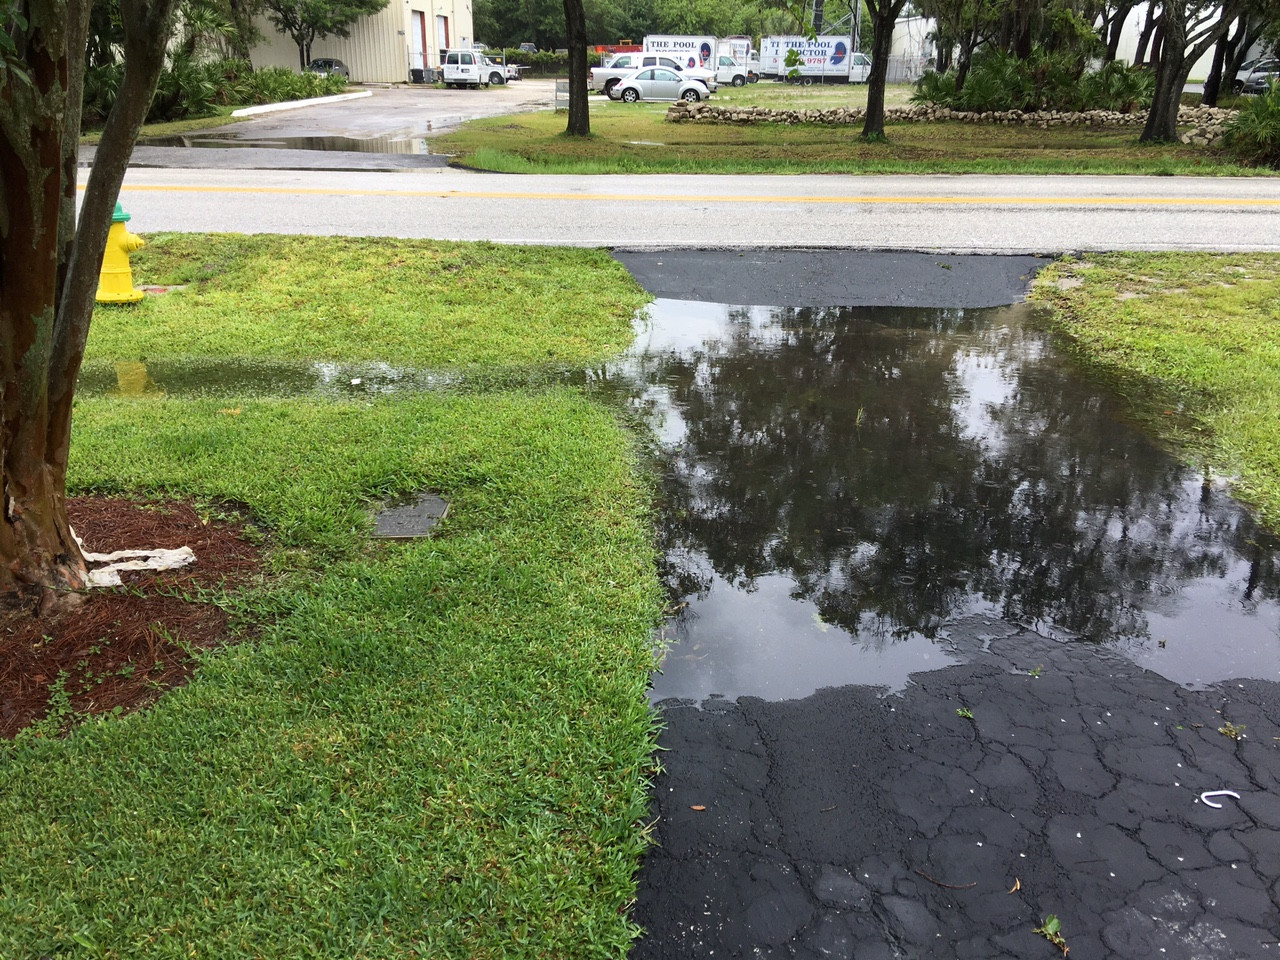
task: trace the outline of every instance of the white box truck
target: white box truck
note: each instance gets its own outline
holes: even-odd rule
[[[679,61],[686,67],[699,67],[713,71],[718,84],[741,86],[748,82],[751,78],[746,62],[733,57],[731,49],[723,49],[719,40],[712,36],[676,35],[648,35],[643,40],[644,53],[668,56]]]
[[[789,35],[762,37],[760,59],[762,76],[788,80],[790,70],[786,65],[787,50],[796,49],[801,61],[795,68],[798,82],[808,84],[819,82],[843,82],[862,83],[868,80],[872,61],[865,54],[852,50],[851,36],[820,36],[813,40],[803,36]]]

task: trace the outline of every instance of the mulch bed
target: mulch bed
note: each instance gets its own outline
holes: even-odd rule
[[[8,738],[45,717],[58,684],[68,693],[72,715],[58,718],[63,727],[76,716],[135,710],[155,701],[165,691],[186,682],[194,668],[190,653],[245,639],[245,633],[229,634],[227,613],[215,604],[198,600],[202,590],[233,589],[250,581],[260,571],[260,550],[246,536],[246,523],[214,519],[204,522],[191,504],[183,502],[143,502],[114,498],[89,497],[72,499],[67,506],[70,522],[90,552],[191,546],[197,562],[178,570],[124,572],[124,587],[92,589],[74,606],[40,619],[28,611],[0,610],[0,737]]]

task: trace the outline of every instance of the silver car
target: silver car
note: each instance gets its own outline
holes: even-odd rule
[[[312,60],[306,68],[308,72],[316,73],[322,76],[333,74],[349,79],[349,70],[343,61],[335,58],[318,58]]]
[[[660,100],[697,102],[711,95],[706,84],[700,80],[690,79],[667,67],[645,67],[630,74],[619,81],[611,93],[611,97],[630,103],[645,100]]]

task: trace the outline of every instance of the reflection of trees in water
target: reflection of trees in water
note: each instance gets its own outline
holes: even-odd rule
[[[928,634],[979,596],[1011,621],[1049,623],[1085,636],[1146,635],[1142,605],[1188,577],[1222,577],[1236,555],[1255,558],[1247,589],[1254,601],[1279,594],[1274,544],[1261,542],[1249,519],[1219,496],[1189,502],[1182,468],[1113,420],[1110,404],[1044,356],[1043,339],[1014,323],[986,322],[991,311],[900,311],[803,309],[775,311],[763,329],[746,310],[732,313],[723,338],[689,354],[652,357],[646,363],[646,382],[665,385],[688,430],[670,460],[667,480],[669,556],[705,553],[714,571],[741,588],[766,572],[785,571],[827,620],[855,633],[895,636],[915,630]],[[675,560],[670,582],[683,597],[708,589],[706,573]]]

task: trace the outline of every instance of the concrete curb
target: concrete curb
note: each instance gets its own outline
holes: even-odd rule
[[[254,106],[239,109],[232,112],[231,117],[244,117],[328,103],[371,97],[373,92],[366,90],[353,93]]]

